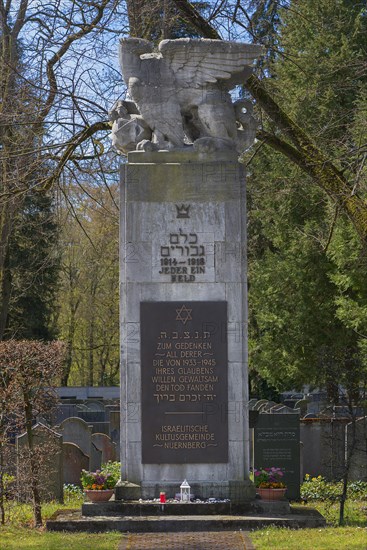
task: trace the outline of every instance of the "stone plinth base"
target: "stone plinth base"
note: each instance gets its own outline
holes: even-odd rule
[[[115,501],[124,500],[139,500],[141,497],[141,487],[133,483],[127,481],[123,481],[119,480],[115,487]]]
[[[190,482],[191,492],[196,498],[205,499],[211,498],[224,499],[229,499],[234,504],[245,504],[254,500],[256,495],[256,491],[252,482],[248,480],[242,481],[234,481],[212,482],[200,481]],[[141,482],[141,493],[143,499],[149,499],[158,498],[161,491],[166,492],[166,498],[174,498],[177,493],[180,493],[180,486],[183,480],[176,482]]]
[[[257,500],[253,501],[251,507],[254,514],[259,514],[274,515],[278,516],[286,515],[291,513],[291,508],[288,500],[284,499],[285,500],[273,501],[266,501],[259,499],[255,499]]]

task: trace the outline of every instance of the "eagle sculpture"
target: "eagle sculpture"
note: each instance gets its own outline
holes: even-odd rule
[[[233,103],[229,91],[239,84],[243,84],[252,72],[251,65],[261,52],[261,46],[225,41],[187,38],[161,41],[156,52],[152,43],[146,40],[135,38],[126,38],[121,40],[120,49],[120,61],[122,73],[132,101],[120,101],[112,112],[114,145],[124,153],[134,148],[163,150],[182,148],[193,144],[195,148],[206,147],[235,148],[240,151],[249,146],[253,141],[256,124],[252,116],[252,106],[250,102],[242,100]],[[135,143],[132,134],[136,135]],[[139,139],[144,135],[147,139]]]

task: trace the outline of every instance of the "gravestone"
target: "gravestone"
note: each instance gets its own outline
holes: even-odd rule
[[[58,404],[53,415],[54,416],[54,420],[53,424],[56,425],[60,424],[61,422],[67,418],[76,416],[77,414],[77,408],[76,404],[63,403],[59,403],[61,404]]]
[[[301,416],[305,416],[306,415],[308,410],[308,406],[309,400],[305,399],[298,400],[300,401],[295,402],[294,407],[296,409],[300,409],[300,412]]]
[[[355,421],[355,444],[351,459],[349,479],[356,480],[367,481],[367,417],[365,416]],[[349,423],[346,428],[346,444],[348,447],[346,451],[352,447],[353,443],[353,424]]]
[[[97,449],[101,452],[101,463],[104,464],[110,461],[117,461],[116,450],[116,445],[112,441],[110,437],[103,433],[96,433],[92,435],[92,442]]]
[[[58,433],[44,425],[38,422],[36,425],[32,427],[33,443],[36,454],[38,458],[38,475],[40,491],[42,500],[56,500],[63,503],[63,482],[62,475],[63,467],[62,436]],[[16,437],[17,469],[17,478],[18,490],[23,498],[30,498],[30,478],[28,466],[28,435],[25,433]]]
[[[91,458],[91,445],[92,427],[88,425],[85,421],[77,417],[71,417],[64,420],[57,429],[63,436],[63,443],[73,443],[80,447],[84,454]]]
[[[99,470],[101,469],[102,459],[102,451],[96,447],[92,440],[91,445],[91,451],[89,467],[90,471],[94,471]]]
[[[89,423],[92,429],[92,434],[99,433],[103,433],[107,435],[109,435],[110,429],[110,423],[107,421],[103,422],[93,422]]]
[[[121,174],[121,445],[122,478],[140,486],[143,498],[155,498],[163,489],[169,497],[175,495],[184,479],[188,480],[196,496],[229,498],[235,503],[249,502],[256,494],[249,478],[249,427],[248,422],[246,204],[245,176],[236,151],[252,143],[256,124],[251,116],[249,104],[233,105],[228,91],[233,84],[233,73],[251,74],[250,63],[260,52],[260,48],[227,42],[184,39],[163,41],[159,46],[159,53],[140,57],[149,43],[131,38],[122,41],[120,55],[124,77],[135,105],[130,102],[118,102],[112,112],[114,145],[129,156]],[[236,113],[247,110],[247,125],[236,125]],[[194,61],[206,67],[201,77],[190,64]],[[139,151],[133,151],[139,140]],[[183,121],[181,112],[188,114]],[[182,66],[176,68],[178,58]]]
[[[89,470],[90,457],[82,452],[79,446],[70,442],[66,442],[68,443],[63,443],[63,482],[66,484],[73,484],[77,485],[81,487],[81,481],[80,481],[82,469]]]
[[[301,432],[301,439],[304,445],[303,466],[304,470],[303,473],[313,476],[321,475],[329,480],[341,479],[344,470],[346,425],[348,425],[348,419],[316,418],[312,418],[308,414],[307,417],[303,418],[300,424]]]
[[[300,499],[300,422],[298,414],[263,414],[259,414],[254,431],[254,467],[257,469],[269,467],[281,467],[284,471],[284,481],[287,486],[287,497],[290,499]]]

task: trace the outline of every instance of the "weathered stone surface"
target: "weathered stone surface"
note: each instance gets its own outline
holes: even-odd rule
[[[89,470],[90,456],[84,454],[80,447],[73,443],[67,442],[63,444],[63,482],[66,484],[73,484],[81,486],[80,478],[82,469]]]
[[[104,532],[109,530],[136,533],[172,533],[214,531],[220,532],[231,531],[252,530],[272,526],[286,527],[290,529],[303,528],[320,528],[326,525],[325,518],[315,510],[302,507],[291,507],[291,513],[284,516],[268,514],[217,515],[175,516],[164,515],[158,516],[128,516],[124,517],[118,516],[110,517],[106,516],[92,517],[81,516],[81,512],[60,512],[55,518],[47,521],[46,526],[49,531],[61,531]],[[171,548],[169,541],[163,548]],[[153,543],[149,548],[155,548],[157,544]],[[251,549],[246,543],[246,548]]]
[[[103,433],[94,433],[92,436],[92,442],[99,451],[101,451],[101,461],[103,465],[109,461],[116,461],[116,446],[113,442],[110,437]]]
[[[118,411],[111,411],[110,414],[110,432],[109,434],[112,442],[115,444],[116,448],[116,459],[120,461],[120,419],[121,415],[120,414],[120,410]]]
[[[367,417],[362,417],[356,421],[355,428],[356,445],[351,461],[351,465],[349,479],[354,480],[360,480],[367,481]],[[349,449],[351,447],[353,440],[353,424],[349,423],[347,426],[347,443]]]
[[[209,154],[217,150],[229,150],[235,148],[240,152],[252,144],[257,124],[252,116],[252,106],[249,101],[239,100],[233,104],[229,91],[239,83],[243,84],[252,72],[250,66],[261,51],[261,46],[224,41],[201,39],[190,39],[164,40],[159,44],[157,53],[153,53],[153,44],[145,40],[134,38],[121,39],[120,52],[121,69],[130,94],[136,105],[120,101],[114,107],[110,116],[113,121],[113,141],[116,148],[125,153],[135,148],[150,151],[162,149],[182,148],[189,143],[194,143],[194,149],[203,154]]]
[[[187,479],[197,495],[212,497],[232,498],[238,502],[248,502],[256,493],[247,478],[249,467],[249,434],[247,409],[247,352],[246,221],[244,213],[245,199],[243,172],[233,152],[219,152],[217,156],[209,154],[206,159],[198,153],[189,154],[179,151],[172,152],[130,153],[126,176],[122,181],[121,231],[122,235],[121,282],[122,349],[121,354],[121,448],[122,478],[141,486],[143,498],[158,497],[161,489],[174,496],[183,480]],[[228,341],[228,390],[226,398],[208,404],[215,406],[222,422],[228,424],[228,460],[211,463],[203,457],[203,463],[190,464],[188,460],[181,463],[142,463],[142,418],[141,387],[142,373],[141,302],[227,302],[227,321],[216,327],[218,337]],[[149,262],[138,253],[143,243],[149,253]],[[196,369],[200,360],[197,356],[192,364]],[[151,364],[152,375],[160,375]],[[207,319],[213,328],[216,319]]]
[[[79,447],[86,456],[91,457],[91,445],[92,427],[83,420],[77,417],[71,417],[64,420],[57,429],[62,434],[64,443],[73,443]],[[89,469],[89,466],[86,468]]]
[[[102,459],[102,451],[96,447],[92,440],[91,445],[91,454],[90,458],[89,467],[90,471],[94,471],[99,470],[101,469]]]
[[[41,492],[42,499],[47,500],[56,500],[63,503],[63,466],[62,435],[42,424],[38,423],[32,429],[34,447],[39,456],[39,485]],[[17,453],[17,474],[18,490],[23,497],[30,498],[29,488],[30,479],[27,467],[27,455],[28,438],[26,433],[17,437],[16,441]]]

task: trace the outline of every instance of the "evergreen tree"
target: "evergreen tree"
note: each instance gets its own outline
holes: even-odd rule
[[[275,386],[299,386],[305,383],[326,384],[331,395],[335,395],[335,387],[339,382],[334,370],[326,367],[325,355],[344,357],[346,349],[357,349],[358,335],[341,311],[341,258],[336,262],[337,250],[348,264],[351,279],[357,276],[353,266],[352,271],[348,249],[351,245],[360,269],[365,264],[356,239],[350,240],[355,231],[326,196],[298,169],[278,155],[262,147],[255,156],[249,168],[250,218],[250,261],[251,365]],[[292,3],[290,10],[283,10],[280,43],[282,57],[277,56],[271,68],[274,93],[293,118],[312,135],[315,141],[337,159],[340,169],[349,172],[349,176],[360,174],[361,149],[355,138],[355,120],[358,116],[365,120],[360,107],[360,99],[366,77],[361,68],[366,55],[364,6],[349,1],[313,0],[299,0]],[[367,289],[359,285],[360,297],[364,303]],[[358,191],[366,191],[361,182]]]
[[[59,264],[58,235],[58,228],[52,198],[48,193],[29,193],[25,198],[21,211],[17,214],[9,244],[9,259],[5,276],[9,277],[10,289],[9,311],[5,335],[6,338],[52,340],[56,337],[55,314],[55,303],[58,279]]]

